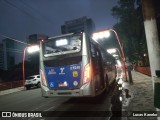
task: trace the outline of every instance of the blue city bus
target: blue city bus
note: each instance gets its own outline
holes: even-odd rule
[[[115,59],[102,48],[101,45],[91,39],[85,32],[77,34],[72,33],[58,36],[49,38],[46,40],[42,40],[40,43],[40,68],[41,82],[41,86],[42,96],[45,97],[63,96],[80,97],[92,97],[96,96],[100,94],[104,91],[109,88],[109,85],[116,79]]]

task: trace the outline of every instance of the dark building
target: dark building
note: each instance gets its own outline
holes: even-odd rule
[[[27,43],[30,44],[39,44],[39,41],[43,39],[47,39],[49,37],[47,35],[39,34],[31,34],[33,35],[29,35],[27,39]]]
[[[94,32],[95,28],[95,25],[93,21],[91,21],[93,20],[89,18],[89,19],[85,16],[77,19],[66,21],[65,21],[64,25],[61,26],[61,30],[62,34],[70,33],[74,33],[83,31],[89,34],[90,35]]]
[[[0,47],[0,69],[4,69],[4,53],[3,44],[1,42]]]
[[[7,70],[11,69],[15,64],[15,50],[14,52],[15,48],[15,41],[12,40],[7,38],[8,39],[4,39],[0,45],[0,69]]]

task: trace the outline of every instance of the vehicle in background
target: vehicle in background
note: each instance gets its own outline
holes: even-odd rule
[[[59,36],[55,37],[49,38],[46,40],[42,40],[40,43],[40,68],[41,82],[41,86],[42,96],[45,97],[63,96],[78,97],[83,97],[88,96],[93,97],[99,95],[104,91],[109,88],[109,85],[114,82],[114,81],[116,77],[116,73],[115,60],[113,56],[106,52],[106,50],[97,42],[93,40],[84,32],[82,33],[76,34],[72,33]]]
[[[41,86],[40,79],[40,75],[35,75],[27,77],[26,81],[25,82],[25,86],[27,90],[31,88],[32,87],[36,87],[40,88]]]

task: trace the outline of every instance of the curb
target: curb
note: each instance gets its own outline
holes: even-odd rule
[[[9,94],[12,93],[24,90],[24,87],[19,87],[15,88],[6,90],[0,91],[0,96],[3,95]]]

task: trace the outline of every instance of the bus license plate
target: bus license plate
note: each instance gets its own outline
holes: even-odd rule
[[[60,84],[57,86],[61,87],[65,87],[69,85],[65,82],[62,83],[58,83]]]

